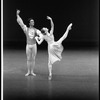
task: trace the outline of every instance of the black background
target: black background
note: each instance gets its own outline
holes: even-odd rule
[[[3,0],[3,34],[4,48],[6,49],[10,48],[17,49],[25,49],[26,39],[25,35],[22,30],[18,24],[16,20],[16,9],[17,9],[21,10],[20,15],[23,20],[24,24],[26,24],[28,27],[28,20],[29,18],[33,18],[35,22],[35,26],[36,28],[41,29],[42,27],[46,27],[50,29],[50,21],[47,20],[46,17],[47,16],[53,17],[52,18],[54,22],[54,32],[55,40],[58,40],[64,33],[67,27],[70,23],[73,23],[72,29],[69,33],[67,38],[64,40],[63,44],[65,48],[86,48],[91,47],[93,48],[98,47],[99,25],[99,7],[99,3],[98,5],[99,0],[64,0],[66,1],[60,0],[57,1],[53,0],[44,0],[46,1],[40,0]],[[46,42],[43,42],[39,48],[41,49],[45,49],[46,47]]]

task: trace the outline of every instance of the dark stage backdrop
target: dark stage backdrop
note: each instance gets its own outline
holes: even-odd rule
[[[32,17],[35,21],[35,27],[39,29],[43,28],[41,27],[46,27],[50,29],[50,23],[46,18],[46,16],[48,16],[52,17],[55,26],[54,28],[54,32],[55,40],[58,40],[64,33],[67,27],[70,23],[73,23],[72,29],[69,33],[67,38],[64,40],[63,44],[65,48],[81,48],[94,47],[92,48],[98,47],[98,43],[99,39],[98,40],[99,32],[99,0],[66,0],[64,1],[60,0],[54,1],[56,0],[44,0],[46,1],[40,0],[3,0],[3,38],[4,48],[6,49],[10,48],[17,49],[25,49],[26,42],[26,38],[22,30],[16,21],[16,9],[17,9],[21,10],[20,15],[26,25],[28,26],[28,18]],[[46,49],[47,45],[45,41],[37,48],[44,49]]]

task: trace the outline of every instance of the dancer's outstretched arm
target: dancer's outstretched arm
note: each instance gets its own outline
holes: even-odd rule
[[[17,21],[18,23],[24,31],[25,33],[27,31],[27,27],[23,22],[23,21],[19,15],[20,11],[21,10],[17,10],[16,14],[17,18]]]
[[[47,19],[50,20],[51,24],[51,27],[50,34],[53,34],[54,30],[54,25],[53,21],[51,17],[47,16]]]

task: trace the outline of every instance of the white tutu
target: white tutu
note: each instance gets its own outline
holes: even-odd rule
[[[48,46],[49,60],[51,64],[52,64],[57,61],[60,61],[62,58],[61,54],[63,50],[63,48],[62,44],[57,42],[54,42],[48,45]]]

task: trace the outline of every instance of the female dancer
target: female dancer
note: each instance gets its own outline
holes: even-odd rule
[[[53,33],[54,29],[54,25],[52,19],[48,16],[47,15],[47,19],[49,19],[51,23],[51,29],[49,33],[47,28],[42,28],[41,30],[42,34],[37,34],[40,36],[38,37],[36,36],[35,38],[38,44],[41,44],[43,40],[47,41],[48,45],[48,62],[49,76],[49,81],[52,77],[52,64],[57,61],[60,61],[62,58],[61,54],[63,50],[63,48],[62,44],[63,40],[67,37],[69,30],[71,30],[72,23],[68,26],[66,31],[62,37],[57,41],[54,41],[54,37]]]

